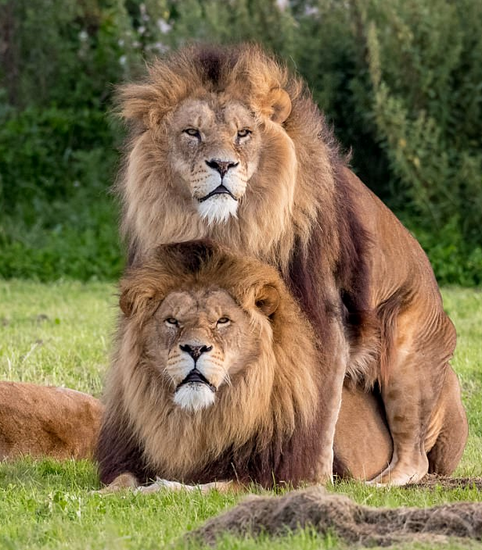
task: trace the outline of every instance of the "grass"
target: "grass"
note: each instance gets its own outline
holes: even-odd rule
[[[199,525],[206,519],[233,505],[242,496],[234,495],[167,494],[137,495],[127,492],[121,495],[101,496],[90,492],[99,486],[94,467],[89,461],[59,463],[49,460],[38,462],[25,459],[17,462],[0,464],[0,549],[67,549],[71,550],[124,549],[185,548],[186,544],[180,538],[183,533]],[[16,380],[67,386],[100,396],[116,314],[116,288],[110,284],[66,282],[46,285],[32,282],[0,282],[0,379]],[[482,442],[482,291],[451,288],[444,290],[445,305],[458,330],[459,341],[453,365],[460,377],[470,424],[469,442],[456,476],[482,476],[481,450]],[[475,488],[467,487],[454,490],[434,489],[377,489],[353,482],[337,484],[335,491],[347,494],[359,503],[374,506],[426,506],[463,500],[482,501],[481,495]],[[278,538],[241,539],[226,535],[218,544],[220,549],[327,549],[341,546],[334,537],[321,537],[308,530]],[[406,546],[416,549],[431,548],[429,543]],[[454,543],[449,548],[467,548],[467,544]]]

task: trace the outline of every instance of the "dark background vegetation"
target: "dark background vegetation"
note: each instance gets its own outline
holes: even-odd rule
[[[114,179],[124,128],[109,115],[114,84],[144,74],[144,61],[193,40],[227,42],[255,39],[283,58],[307,80],[316,101],[325,112],[345,150],[352,150],[354,170],[397,214],[416,235],[428,253],[440,282],[473,285],[482,284],[482,1],[473,0],[163,0],[0,0],[0,277],[32,277],[46,281],[60,278],[115,279],[122,268],[122,254],[117,235],[117,208],[108,190]]]

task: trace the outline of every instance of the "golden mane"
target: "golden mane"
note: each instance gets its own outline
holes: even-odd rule
[[[129,468],[142,480],[156,476],[199,483],[216,479],[237,479],[246,482],[253,480],[266,486],[273,483],[273,475],[296,484],[303,480],[312,481],[310,453],[317,454],[317,438],[313,436],[323,406],[319,401],[319,365],[312,331],[274,268],[253,259],[240,259],[212,244],[188,243],[159,249],[154,258],[140,267],[132,269],[121,283],[121,307],[127,313],[120,320],[116,351],[106,388],[106,413],[97,454],[103,483],[108,483],[122,471],[122,456],[139,456]],[[152,365],[152,342],[146,341],[145,328],[161,300],[173,290],[195,288],[213,284],[227,291],[250,316],[253,331],[260,336],[259,355],[230,386],[224,387],[216,406],[190,416],[172,402],[172,387],[157,374],[163,365]],[[279,307],[270,319],[260,315],[256,303],[262,300],[264,287],[275,287],[282,297]],[[127,450],[130,446],[139,448],[134,452]]]
[[[293,248],[297,241],[306,249],[319,210],[323,209],[325,238],[331,242],[329,254],[332,268],[338,255],[336,208],[333,198],[334,186],[333,160],[337,154],[333,139],[300,80],[290,76],[286,68],[269,57],[257,46],[246,45],[229,48],[203,47],[195,46],[181,50],[169,58],[156,61],[149,69],[149,75],[144,83],[121,86],[118,95],[121,116],[131,123],[132,134],[125,160],[125,169],[121,172],[116,188],[124,206],[122,231],[128,241],[131,258],[157,245],[208,237],[236,249],[241,248],[254,256],[287,270]],[[179,197],[177,188],[170,185],[172,174],[167,158],[169,151],[169,125],[173,110],[189,97],[208,97],[212,92],[245,103],[265,122],[265,141],[269,143],[269,153],[255,175],[250,187],[259,191],[255,194],[250,193],[241,203],[238,217],[220,226],[211,226],[193,217]],[[291,113],[283,128],[275,122],[280,90],[286,90],[291,104]],[[308,153],[316,148],[316,156]],[[318,191],[313,195],[314,185]]]
[[[301,81],[291,79],[286,68],[276,62],[265,54],[262,49],[255,45],[244,45],[230,48],[206,47],[193,46],[184,48],[168,58],[155,60],[149,67],[149,75],[145,82],[138,84],[128,84],[120,87],[118,95],[122,117],[140,122],[146,127],[158,126],[164,117],[184,100],[201,92],[222,92],[231,97],[238,98],[250,104],[269,117],[272,113],[270,99],[273,91],[289,87],[290,97],[294,99],[300,94],[302,86]]]

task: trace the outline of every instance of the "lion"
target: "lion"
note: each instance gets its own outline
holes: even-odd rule
[[[302,81],[256,46],[242,45],[231,47],[191,46],[153,63],[144,82],[123,85],[119,90],[120,112],[132,129],[122,171],[115,187],[123,205],[121,229],[128,245],[129,265],[141,262],[156,245],[208,238],[277,267],[315,330],[319,346],[323,392],[327,410],[322,432],[324,455],[318,462],[319,478],[331,479],[334,434],[345,376],[367,388],[379,387],[394,448],[391,462],[372,483],[402,485],[419,481],[428,471],[439,471],[439,452],[428,453],[424,445],[447,379],[454,378],[449,363],[456,344],[456,331],[443,309],[441,296],[430,263],[414,237],[349,168],[323,118]],[[458,453],[462,454],[467,436],[467,421],[463,411],[458,415]]]
[[[200,485],[201,490],[218,489],[254,483],[267,488],[282,484],[293,486],[323,482],[317,465],[324,452],[320,435],[327,408],[324,402],[323,381],[315,335],[311,326],[275,268],[252,258],[240,257],[212,242],[198,241],[160,247],[141,264],[131,269],[121,282],[120,306],[122,313],[119,321],[116,350],[106,383],[105,396],[106,409],[96,453],[101,481],[114,487],[142,485],[154,478],[158,481],[141,489],[149,492],[164,487],[175,490]],[[372,394],[365,395],[360,388],[345,386],[335,439],[335,475],[368,479],[380,472],[391,460],[393,449],[391,436],[383,416],[383,409]],[[457,398],[457,378],[447,377],[424,441],[428,452],[441,440],[447,449],[440,459],[446,470],[454,469],[459,457],[453,424],[463,412]]]
[[[60,460],[65,459],[92,459],[101,424],[103,406],[100,401],[89,395],[75,390],[65,388],[7,381],[1,381],[0,386],[0,460],[13,459],[28,455],[37,458],[49,457]]]

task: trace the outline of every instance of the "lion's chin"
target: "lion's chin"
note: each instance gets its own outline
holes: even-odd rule
[[[199,383],[188,383],[184,384],[177,389],[174,395],[174,403],[183,409],[190,412],[197,412],[213,405],[215,401],[215,392],[206,383]]]
[[[225,193],[223,194],[217,194],[202,202],[197,202],[197,209],[200,216],[210,225],[216,223],[224,223],[232,216],[236,218],[237,214],[238,202],[229,195]]]

